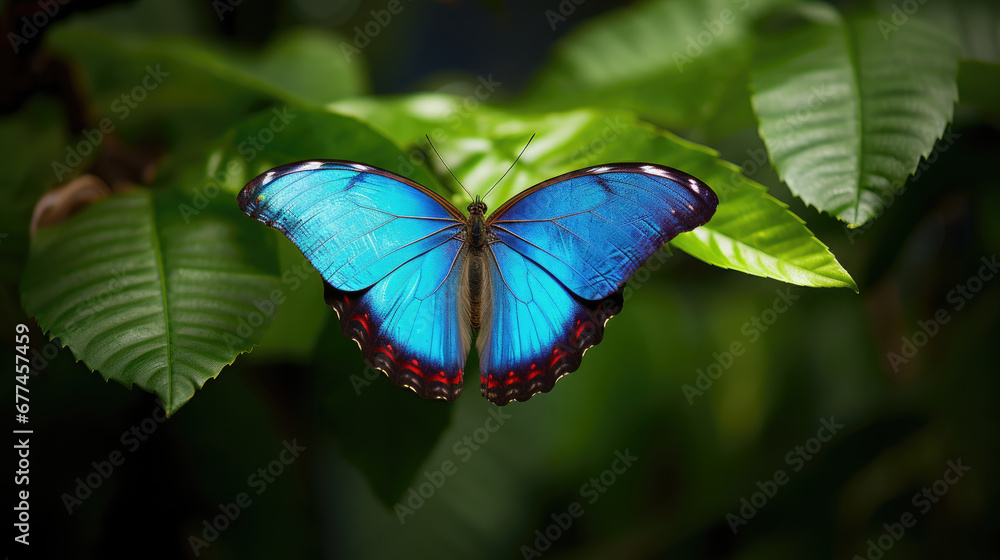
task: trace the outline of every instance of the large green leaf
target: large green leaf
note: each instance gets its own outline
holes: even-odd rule
[[[33,241],[22,285],[22,302],[26,311],[37,318],[40,326],[70,348],[88,367],[129,387],[134,384],[159,396],[168,414],[178,410],[208,379],[216,377],[222,368],[257,343],[274,317],[273,293],[278,287],[273,237],[244,220],[234,208],[210,206],[194,216],[183,216],[178,206],[184,201],[168,193],[153,193],[142,189],[97,203],[63,224],[41,230]]]
[[[890,31],[875,17],[845,21],[829,6],[812,5],[809,10],[809,21],[794,29],[765,40],[759,50],[752,76],[754,91],[753,104],[759,120],[759,130],[777,170],[790,189],[808,203],[856,227],[876,218],[915,170],[921,158],[929,155],[950,121],[957,98],[956,76],[959,50],[947,33],[914,19]]]
[[[493,208],[517,192],[556,175],[587,166],[618,161],[645,161],[675,167],[697,176],[715,189],[722,201],[714,219],[697,230],[680,236],[672,243],[690,254],[715,265],[805,286],[838,286],[856,289],[855,283],[824,245],[785,206],[765,193],[765,188],[745,178],[734,165],[719,160],[715,152],[643,123],[630,113],[582,110],[536,116],[504,111],[483,106],[473,111],[466,110],[465,99],[440,95],[418,95],[385,101],[367,99],[340,101],[331,107],[369,120],[409,150],[410,159],[400,162],[392,171],[423,163],[435,164],[421,135],[428,134],[446,161],[473,194],[483,194],[504,173],[532,133],[538,136],[519,162],[495,190],[488,201]],[[452,201],[464,208],[468,196],[455,188]]]
[[[643,3],[608,15],[571,33],[560,44],[524,100],[526,107],[562,110],[571,107],[594,107],[631,110],[663,126],[705,136],[716,137],[753,124],[753,118],[748,101],[747,75],[753,38],[752,24],[758,16],[776,6],[790,4],[792,0],[660,0]]]

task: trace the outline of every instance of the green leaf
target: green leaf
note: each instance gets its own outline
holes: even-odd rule
[[[631,110],[652,121],[675,130],[692,129],[704,136],[717,137],[753,124],[753,116],[748,102],[747,79],[753,35],[752,24],[759,15],[777,6],[791,4],[791,0],[662,0],[644,3],[610,14],[569,34],[560,44],[524,100],[525,106],[548,110],[563,110],[574,107],[593,107]]]
[[[958,93],[956,83],[958,48],[945,32],[914,19],[897,29],[888,29],[873,16],[844,22],[831,7],[811,6],[811,21],[765,41],[759,50],[752,76],[754,90],[753,103],[759,122],[759,130],[775,167],[792,192],[810,204],[856,227],[876,218],[917,167],[920,159],[929,155],[951,119]]]
[[[396,144],[370,125],[353,117],[314,107],[292,107],[281,110],[275,109],[260,112],[243,119],[218,142],[214,150],[210,152],[203,172],[209,177],[215,178],[224,189],[235,194],[252,178],[278,165],[309,159],[343,159],[357,161],[387,169],[423,183],[436,184],[424,169],[406,164],[407,159]]]
[[[715,217],[705,226],[677,238],[671,243],[710,264],[806,286],[841,286],[857,290],[856,284],[828,250],[785,205],[767,195],[764,187],[745,178],[736,166],[719,160],[713,150],[684,140],[642,122],[630,113],[582,110],[539,116],[499,110],[483,106],[469,113],[462,98],[427,94],[380,101],[368,99],[340,101],[330,107],[370,121],[406,148],[412,165],[430,163],[442,178],[448,173],[437,163],[421,135],[428,134],[441,154],[472,194],[484,194],[507,169],[532,133],[538,136],[515,166],[492,193],[488,202],[492,208],[522,190],[559,174],[588,166],[619,161],[642,161],[672,166],[702,179],[720,195],[721,203]],[[467,195],[455,187],[451,200],[462,208],[467,202]]]
[[[759,276],[779,279],[792,284],[817,287],[846,287],[858,292],[858,286],[829,251],[826,245],[813,236],[805,226],[803,221],[788,210],[786,205],[767,194],[763,186],[745,179],[736,170],[729,177],[734,183],[715,183],[716,190],[722,202],[710,223],[689,233],[682,234],[672,241],[672,245],[704,261],[725,268],[730,268]]]
[[[134,384],[160,397],[168,414],[175,412],[209,379],[216,377],[222,368],[258,342],[275,315],[266,302],[278,285],[273,237],[250,225],[233,207],[209,207],[193,216],[182,216],[176,196],[142,190],[100,201],[63,224],[42,230],[33,241],[22,285],[22,302],[26,311],[37,318],[40,326],[71,349],[90,368],[129,387]]]

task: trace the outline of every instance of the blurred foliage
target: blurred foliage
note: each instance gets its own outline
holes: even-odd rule
[[[856,2],[847,7],[789,0],[651,0],[618,9],[612,1],[466,4],[297,0],[287,3],[82,2],[59,13],[6,59],[0,161],[7,173],[0,210],[0,309],[7,341],[17,322],[31,323],[31,390],[33,547],[51,557],[113,557],[142,550],[145,557],[251,558],[264,557],[863,557],[886,539],[897,557],[995,557],[998,529],[996,370],[999,296],[987,275],[1000,243],[998,180],[986,171],[1000,144],[1000,11],[992,2]],[[426,134],[472,192],[485,192],[505,170],[532,133],[537,139],[492,196],[491,208],[529,185],[570,170],[611,161],[651,161],[685,170],[711,184],[723,201],[713,222],[676,240],[654,257],[628,282],[625,307],[579,370],[548,394],[499,409],[480,398],[473,382],[454,404],[421,400],[366,366],[323,302],[321,278],[286,239],[237,212],[234,195],[250,178],[281,163],[314,158],[354,159],[407,176],[464,205],[466,198],[428,147]],[[39,8],[35,2],[4,2],[4,35],[24,33]],[[972,468],[924,511],[918,497],[958,461]],[[70,208],[67,185],[83,179],[107,186],[108,199]],[[47,192],[75,215],[56,226],[33,220],[33,208]],[[897,539],[886,531],[909,511],[917,521]],[[523,44],[470,45],[478,35],[518,38]],[[836,83],[831,99],[815,108],[814,90]],[[125,460],[103,475],[116,450]]]

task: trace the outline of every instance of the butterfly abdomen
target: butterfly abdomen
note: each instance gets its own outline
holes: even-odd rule
[[[469,267],[468,280],[469,288],[470,322],[472,328],[480,328],[481,317],[484,269],[483,251],[477,250],[471,250],[469,256]]]

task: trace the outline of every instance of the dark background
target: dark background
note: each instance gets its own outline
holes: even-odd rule
[[[350,377],[365,375],[360,357],[330,316],[311,357],[291,362],[243,356],[167,422],[156,422],[153,396],[104,381],[65,351],[54,353],[39,329],[16,308],[5,309],[8,323],[29,322],[40,375],[32,379],[32,552],[49,557],[194,557],[188,540],[244,492],[253,499],[199,556],[207,558],[322,557],[519,557],[577,501],[584,512],[543,551],[544,557],[851,558],[910,511],[916,519],[884,558],[993,558],[998,554],[997,375],[1000,293],[993,279],[960,311],[947,298],[949,291],[968,280],[1000,246],[1000,198],[991,166],[1000,147],[996,121],[960,107],[951,130],[959,138],[872,226],[854,234],[790,195],[771,173],[755,176],[802,217],[857,281],[860,291],[789,287],[798,300],[754,343],[743,325],[762,315],[789,285],[708,266],[678,252],[642,286],[580,371],[563,380],[553,393],[501,409],[511,417],[463,462],[467,442],[495,411],[471,386],[454,405],[422,401],[379,376],[356,395]],[[536,76],[562,34],[601,18],[619,2],[585,0],[554,32],[542,14],[558,1],[404,2],[408,7],[364,55],[374,95],[443,89],[488,73],[504,83],[497,104],[513,98]],[[250,54],[280,31],[307,24],[351,37],[384,2],[243,2],[220,21],[209,3],[72,2],[56,18],[101,17],[131,31],[192,36]],[[19,58],[4,50],[2,107],[8,119],[39,98],[54,99],[68,130],[89,122],[88,94],[70,60],[47,53],[44,41],[36,39]],[[905,366],[894,372],[886,356],[941,308],[952,317]],[[682,389],[735,341],[748,348],[703,395],[689,404]],[[401,525],[394,509],[449,459],[458,471]],[[790,479],[734,534],[727,520],[781,469]],[[972,468],[924,513],[912,500],[957,461]],[[280,456],[284,441],[306,447],[259,495],[249,478]],[[613,466],[617,451],[639,457],[591,504],[582,486]],[[762,144],[751,127],[710,144],[734,163]],[[844,426],[795,472],[787,454],[806,444],[831,417]],[[93,472],[107,470],[116,450],[124,459],[69,513],[65,497]],[[3,4],[5,33],[21,14],[38,10],[33,1]],[[23,139],[3,137],[3,149],[12,152]]]

